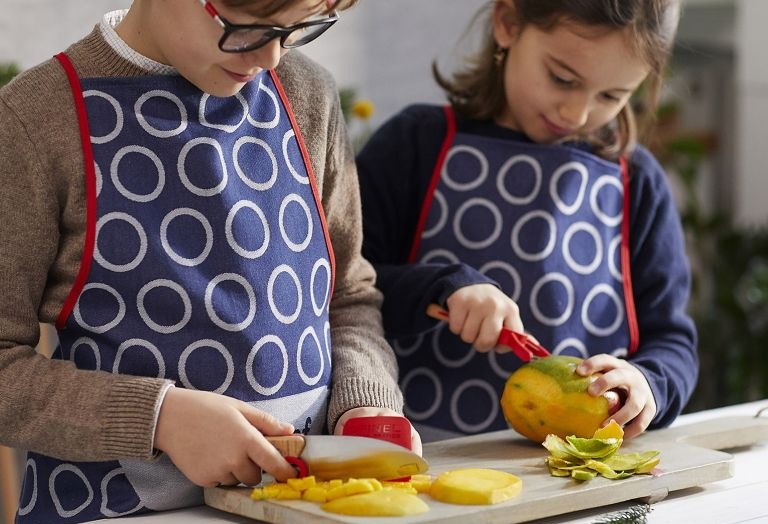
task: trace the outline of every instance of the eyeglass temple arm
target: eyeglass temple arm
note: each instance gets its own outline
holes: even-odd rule
[[[199,2],[209,14],[223,29],[227,26],[225,24],[222,20],[215,7],[207,0],[198,0]]]

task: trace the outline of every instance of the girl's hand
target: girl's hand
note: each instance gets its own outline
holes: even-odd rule
[[[603,373],[588,387],[588,393],[594,396],[605,395],[609,400],[609,412],[612,413],[606,423],[612,419],[624,428],[624,438],[628,440],[642,433],[648,426],[655,416],[657,408],[651,389],[645,377],[637,368],[627,361],[607,354],[599,354],[584,360],[576,369],[577,373],[583,376],[587,376],[598,372]]]
[[[339,418],[334,429],[334,435],[342,435],[345,423],[351,418],[358,417],[381,416],[403,416],[392,410],[384,408],[368,407],[357,407],[349,410],[343,413]],[[420,436],[416,430],[411,424],[411,450],[421,456],[422,454],[422,444]]]
[[[204,487],[242,484],[253,485],[260,483],[262,468],[281,481],[296,476],[295,470],[266,439],[263,435],[290,435],[294,429],[291,424],[281,422],[270,415],[236,399],[213,393],[172,387],[168,391],[161,406],[155,434],[155,448],[164,451],[185,476],[198,485]]]
[[[487,352],[493,349],[499,353],[511,351],[507,346],[497,346],[498,337],[503,326],[523,334],[524,329],[517,304],[496,287],[490,284],[477,284],[460,288],[448,297],[446,304],[449,311],[449,328],[451,332],[459,336],[465,342],[471,344],[477,351]]]

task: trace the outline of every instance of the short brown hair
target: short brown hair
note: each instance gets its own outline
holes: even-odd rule
[[[253,9],[261,16],[269,16],[291,6],[297,0],[221,0],[221,3],[230,8],[239,8],[247,6],[256,7],[254,4],[260,4],[257,9]],[[327,8],[327,12],[345,10],[357,3],[357,0],[331,0]],[[318,0],[317,5],[320,6],[326,4],[326,0]]]
[[[637,52],[652,68],[643,90],[644,127],[650,124],[657,105],[663,74],[673,43],[679,17],[679,0],[510,0],[514,3],[519,29],[531,24],[547,32],[561,22],[571,22],[614,30],[629,29],[629,37]],[[437,82],[445,91],[454,109],[461,115],[475,119],[490,119],[501,113],[506,103],[503,79],[503,68],[497,65],[494,55],[497,51],[490,20],[495,2],[491,0],[474,18],[473,23],[485,23],[481,46],[476,53],[470,55],[464,67],[454,72],[451,78],[444,77],[433,62],[433,73]],[[579,137],[593,144],[596,154],[606,158],[614,159],[632,149],[636,143],[638,132],[633,109],[628,103],[613,121],[589,136]]]

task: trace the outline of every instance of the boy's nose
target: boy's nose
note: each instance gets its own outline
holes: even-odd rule
[[[585,96],[571,96],[560,105],[559,114],[563,121],[573,128],[579,128],[585,125],[587,121],[589,113],[589,102]]]
[[[283,53],[279,37],[271,40],[263,46],[257,49],[242,54],[243,60],[251,67],[255,66],[263,70],[267,70],[275,68],[279,63]]]

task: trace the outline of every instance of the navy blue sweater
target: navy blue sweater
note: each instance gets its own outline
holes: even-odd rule
[[[422,313],[430,302],[443,303],[459,287],[482,282],[496,283],[466,264],[407,264],[423,202],[447,129],[443,107],[414,104],[384,123],[370,139],[357,158],[364,214],[364,254],[377,268],[379,288],[385,296],[382,308],[387,337],[394,338],[416,335],[434,328],[436,322]],[[667,426],[679,415],[694,389],[698,374],[695,327],[686,310],[690,289],[690,274],[679,216],[664,172],[654,157],[644,147],[637,147],[629,159],[631,277],[640,336],[639,348],[629,360],[644,373],[652,389],[658,410],[650,428]],[[457,116],[457,131],[510,140],[529,141],[521,133],[484,121],[467,120]]]

